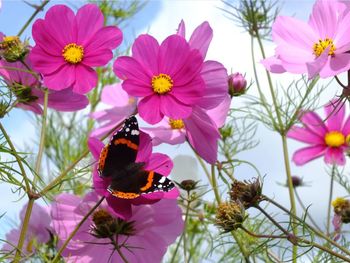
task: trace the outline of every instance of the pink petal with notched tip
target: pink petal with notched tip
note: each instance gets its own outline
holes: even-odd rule
[[[323,145],[315,145],[317,146],[312,146],[303,148],[299,150],[294,153],[292,159],[295,164],[299,166],[304,164],[321,156],[324,155],[325,152],[327,148]]]
[[[148,69],[152,74],[153,75],[157,75],[163,72],[159,72],[158,67],[158,60],[159,44],[157,40],[153,37],[149,35],[145,34],[146,35],[140,35],[135,41],[132,47],[132,54],[133,58],[140,62],[143,66],[143,67]]]

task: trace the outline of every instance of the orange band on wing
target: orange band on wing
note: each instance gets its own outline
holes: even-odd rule
[[[128,146],[126,147],[132,148],[130,149],[136,150],[138,149],[138,145],[137,145],[133,143],[129,140],[124,138],[121,138],[114,141],[115,146],[116,145],[119,144],[124,144]]]
[[[147,182],[146,185],[145,185],[141,188],[140,189],[141,191],[145,191],[151,187],[153,182],[154,175],[154,171],[150,171],[147,178]]]
[[[103,170],[105,165],[105,161],[107,157],[108,151],[108,146],[109,145],[105,146],[102,150],[100,154],[98,166],[98,168],[101,172]]]
[[[116,197],[126,199],[133,199],[138,197],[140,195],[136,193],[127,192],[113,191],[112,190],[111,194]]]

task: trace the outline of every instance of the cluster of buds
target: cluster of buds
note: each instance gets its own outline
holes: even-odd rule
[[[28,41],[26,41],[22,42],[19,38],[18,36],[4,36],[1,42],[0,43],[0,56],[8,62],[14,62],[18,61],[23,60],[29,51],[29,45]]]
[[[242,181],[234,180],[234,181],[231,188],[230,195],[232,201],[237,201],[241,202],[245,209],[249,209],[248,208],[257,206],[263,198],[262,195],[262,184],[259,178],[254,179],[256,180],[248,181]]]
[[[9,86],[10,89],[16,97],[19,103],[29,103],[37,100],[38,98],[38,97],[33,95],[32,92],[32,88],[27,86],[25,86],[19,83],[17,83],[15,82],[10,85]]]
[[[242,224],[246,218],[244,206],[238,201],[233,201],[229,202],[221,203],[217,209],[216,214],[215,225],[216,225],[224,231],[224,233],[232,231],[238,229]]]
[[[338,197],[332,203],[333,208],[336,215],[340,216],[342,224],[343,223],[350,223],[350,200],[348,200],[344,198]]]
[[[229,93],[232,99],[233,96],[239,96],[245,93],[246,92],[247,82],[245,78],[241,73],[237,72],[232,74],[228,77],[228,79]]]
[[[134,233],[133,222],[128,222],[121,219],[113,217],[109,212],[104,209],[97,210],[92,216],[92,221],[95,223],[92,225],[91,234],[98,238],[112,238],[117,235],[125,235],[129,236]]]

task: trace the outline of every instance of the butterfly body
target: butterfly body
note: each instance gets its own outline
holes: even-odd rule
[[[122,129],[115,133],[109,143],[102,149],[99,160],[98,171],[100,176],[106,178],[110,178],[111,182],[108,188],[109,192],[116,197],[126,199],[133,199],[138,197],[143,194],[153,193],[158,191],[167,192],[174,188],[175,186],[172,181],[171,181],[162,175],[153,171],[144,170],[145,163],[140,162],[136,162],[136,159],[139,147],[140,139],[137,119],[133,116],[125,120],[125,123]]]

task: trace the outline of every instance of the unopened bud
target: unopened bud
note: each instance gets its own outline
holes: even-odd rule
[[[244,76],[240,73],[237,72],[232,74],[228,77],[229,93],[231,97],[235,96],[239,96],[245,93],[247,84],[247,82]]]
[[[254,179],[256,180],[250,181],[241,181],[235,180],[232,185],[230,193],[231,200],[234,201],[240,201],[246,209],[250,207],[257,206],[262,199],[262,183],[261,183],[259,178]]]

